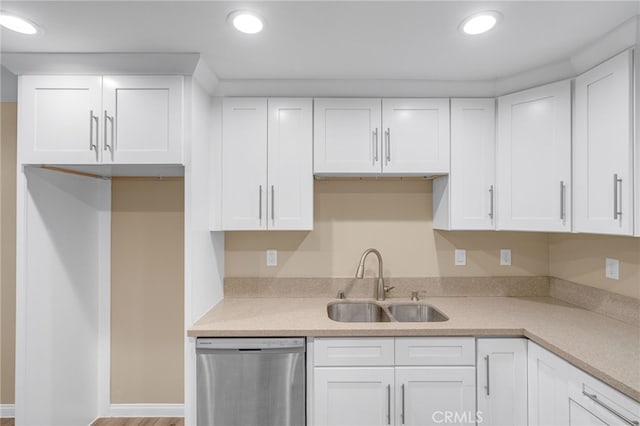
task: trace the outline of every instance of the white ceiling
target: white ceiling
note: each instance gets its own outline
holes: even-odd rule
[[[33,38],[1,29],[1,52],[198,52],[220,80],[239,79],[409,79],[432,80],[492,80],[517,74],[540,66],[563,61],[640,12],[640,1],[631,1],[573,1],[563,2],[429,1],[411,2],[389,1],[364,2],[360,1],[287,1],[283,2],[261,1],[249,2],[131,1],[3,1],[0,8],[22,15],[44,28],[44,33]],[[459,21],[472,13],[487,9],[500,11],[505,17],[493,32],[474,38],[462,35],[458,30]],[[238,33],[226,23],[226,16],[237,8],[252,8],[266,19],[265,31],[253,36]]]

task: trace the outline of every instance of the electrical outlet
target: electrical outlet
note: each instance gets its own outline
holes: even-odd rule
[[[278,262],[277,257],[277,250],[275,249],[267,249],[266,252],[266,266],[271,267],[277,266]]]
[[[454,258],[455,256],[454,262],[456,266],[465,266],[466,264],[466,250],[464,249],[455,249],[455,251]]]
[[[614,258],[609,258],[607,257],[605,261],[605,277],[611,279],[615,280],[619,280],[619,260]]]
[[[511,249],[501,249],[500,252],[500,265],[503,266],[509,266],[512,264],[511,259]]]

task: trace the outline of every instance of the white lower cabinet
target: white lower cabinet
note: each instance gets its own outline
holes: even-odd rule
[[[477,340],[477,396],[478,422],[484,425],[499,425],[514,426],[527,424],[527,339],[519,338],[485,338]]]
[[[568,376],[570,365],[565,361],[529,340],[528,345],[528,417],[530,426],[564,426],[569,424],[568,383]]]
[[[311,377],[313,393],[310,398],[309,425],[321,426],[384,425],[411,425],[420,426],[444,424],[457,425],[475,424],[475,349],[473,338],[390,338],[317,338],[313,343]],[[395,354],[389,355],[389,348],[395,346]],[[416,365],[422,359],[425,365]]]
[[[393,411],[394,389],[394,367],[328,367],[326,368],[315,368],[314,375],[314,425],[339,426],[364,426],[389,425],[394,415]]]
[[[603,425],[627,425],[631,426],[640,424],[640,402],[635,401],[584,372],[574,367],[569,367],[568,401],[569,405],[569,426]]]
[[[396,425],[422,426],[444,424],[475,424],[475,368],[466,366],[458,367],[395,367]]]

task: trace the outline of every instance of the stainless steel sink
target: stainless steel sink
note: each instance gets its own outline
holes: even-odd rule
[[[393,304],[388,307],[389,310],[394,319],[399,322],[438,322],[447,321],[449,318],[433,306],[426,304],[410,304]]]
[[[331,303],[327,306],[327,311],[329,318],[335,321],[346,322],[390,322],[390,318],[382,307],[374,303],[366,302],[337,302]]]

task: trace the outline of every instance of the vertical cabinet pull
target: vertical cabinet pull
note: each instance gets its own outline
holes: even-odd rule
[[[403,383],[401,386],[401,423],[404,424],[405,424],[405,386]]]
[[[487,396],[490,396],[490,360],[489,355],[487,355],[483,358],[485,359],[486,367],[486,383],[485,387]]]
[[[619,189],[621,193],[622,183],[622,179],[618,177],[617,173],[613,175],[614,191],[614,213],[613,217],[615,221],[622,215],[622,211],[619,200],[621,197],[619,191]]]
[[[273,224],[275,225],[275,194],[274,185],[271,185],[271,219]]]
[[[262,219],[262,185],[259,185],[259,219],[261,225]]]
[[[591,394],[584,390],[581,392],[595,403],[599,405],[626,423],[632,426],[638,426],[640,423],[636,420],[630,419],[607,405],[599,400],[597,394]]]
[[[93,114],[93,110],[90,110],[90,150],[96,149],[97,152],[98,129],[98,117]],[[95,121],[96,125],[95,134],[94,132],[94,119]],[[95,144],[94,141],[94,134],[95,136]]]
[[[564,221],[566,217],[565,204],[565,186],[564,181],[560,181],[560,219]]]
[[[391,423],[391,386],[389,383],[387,386],[387,424],[390,425]]]
[[[488,191],[490,194],[490,210],[488,215],[492,220],[494,217],[494,185],[491,185]]]
[[[114,120],[113,116],[109,116],[106,109],[104,112],[104,151],[110,150],[113,160],[114,131]],[[111,143],[108,142],[107,133],[107,121],[111,122],[110,123],[111,137],[110,136]]]
[[[385,130],[386,148],[386,160],[388,164],[391,160],[390,149],[390,128],[387,128],[386,132]]]
[[[374,128],[376,129],[372,132],[373,134],[373,139],[372,137],[374,147],[374,151],[373,164],[375,164],[379,159],[378,137],[378,128]]]

